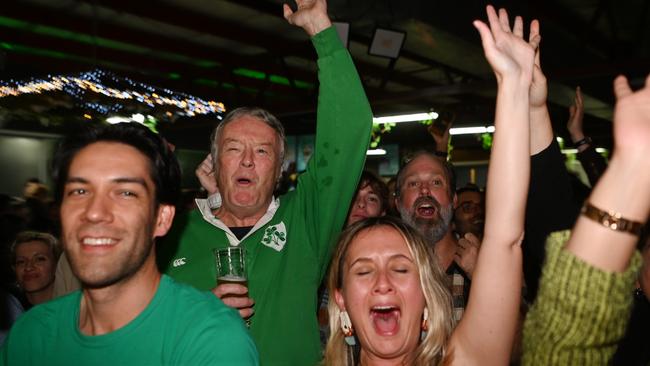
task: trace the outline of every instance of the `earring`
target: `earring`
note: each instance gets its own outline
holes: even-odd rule
[[[421,327],[421,339],[422,341],[425,337],[428,330],[428,310],[425,306],[423,314],[423,319]]]
[[[350,346],[354,346],[356,343],[355,338],[353,334],[353,330],[351,321],[347,312],[342,310],[340,313],[340,324],[342,331],[345,336],[345,342]]]

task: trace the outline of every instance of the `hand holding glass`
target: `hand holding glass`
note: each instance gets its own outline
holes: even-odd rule
[[[217,285],[226,284],[240,284],[247,287],[247,278],[245,264],[245,252],[243,248],[239,247],[227,247],[229,248],[214,249],[214,253],[217,273]]]

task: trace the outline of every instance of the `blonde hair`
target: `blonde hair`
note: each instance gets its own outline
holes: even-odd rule
[[[340,326],[340,320],[339,316],[341,312],[334,299],[335,290],[341,290],[343,283],[343,265],[349,246],[360,233],[375,228],[383,226],[393,228],[402,236],[418,268],[421,287],[424,295],[428,312],[428,330],[424,338],[413,353],[407,360],[408,365],[437,365],[441,363],[445,353],[445,346],[454,327],[451,296],[446,285],[446,278],[431,250],[427,245],[423,237],[415,230],[399,219],[387,216],[362,220],[348,227],[341,235],[332,261],[328,279],[329,302],[328,303],[330,334],[326,347],[323,365],[343,365],[352,366],[358,364],[358,349],[353,349],[346,344]]]

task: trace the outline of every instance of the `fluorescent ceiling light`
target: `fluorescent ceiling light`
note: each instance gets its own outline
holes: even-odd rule
[[[478,126],[476,127],[465,127],[451,128],[449,132],[451,136],[452,135],[478,134],[487,133],[492,133],[496,130],[494,126]]]
[[[421,121],[434,119],[438,118],[438,113],[434,112],[427,113],[420,113],[410,114],[398,115],[379,117],[373,117],[373,123],[381,124],[382,123],[396,123],[417,121]]]
[[[379,156],[386,155],[386,150],[382,149],[368,149],[366,155],[371,156]]]

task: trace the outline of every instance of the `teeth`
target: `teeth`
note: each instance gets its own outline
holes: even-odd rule
[[[395,308],[392,306],[377,306],[373,307],[373,310],[389,310]]]
[[[114,240],[110,238],[87,238],[83,239],[83,244],[88,245],[110,245],[114,243]]]

